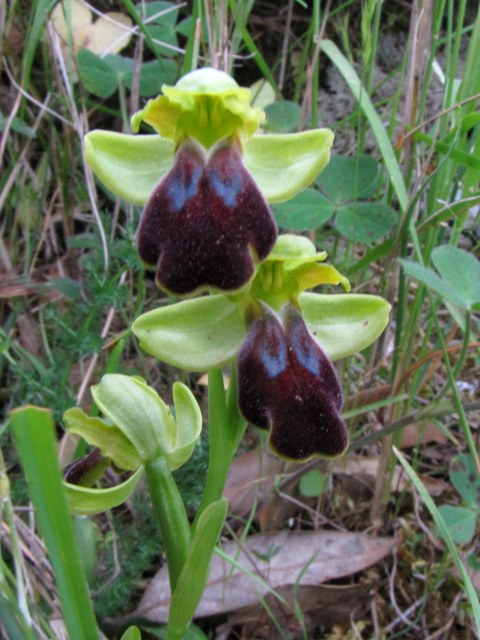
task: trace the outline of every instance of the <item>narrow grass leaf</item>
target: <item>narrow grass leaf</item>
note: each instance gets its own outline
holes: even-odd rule
[[[393,447],[394,453],[406,472],[419,493],[423,501],[430,512],[442,536],[456,566],[462,578],[466,593],[471,605],[473,616],[478,633],[480,634],[480,604],[477,592],[456,549],[454,542],[447,526],[438,509],[416,473],[400,451],[395,447]]]
[[[326,54],[341,73],[368,120],[376,139],[395,191],[402,211],[407,209],[409,199],[402,174],[393,148],[387,132],[369,97],[352,65],[331,40],[323,40],[320,44],[321,49]]]
[[[12,412],[11,419],[15,441],[27,481],[30,497],[34,505],[40,529],[48,550],[54,571],[63,613],[70,640],[91,640],[98,637],[98,630],[84,575],[77,550],[72,521],[67,505],[60,470],[58,466],[53,420],[50,412],[44,409],[27,405]]]

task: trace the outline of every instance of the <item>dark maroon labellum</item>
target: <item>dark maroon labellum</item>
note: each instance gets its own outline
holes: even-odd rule
[[[282,322],[271,309],[264,308],[263,313],[251,325],[239,355],[238,368],[239,410],[248,422],[258,427],[270,430],[269,443],[274,452],[285,458],[301,461],[316,455],[331,457],[337,456],[344,452],[348,444],[348,433],[340,412],[343,403],[342,390],[334,366],[309,332],[301,315],[292,305],[287,304],[282,311]]]
[[[110,460],[103,458],[99,448],[94,447],[89,453],[67,465],[63,470],[63,477],[66,482],[73,484],[84,486],[91,486],[100,478],[104,471],[110,464]]]
[[[243,163],[238,146],[225,142],[218,145],[207,155],[195,142],[189,140],[179,147],[173,167],[155,189],[146,206],[139,226],[137,240],[140,257],[145,264],[157,270],[157,281],[159,286],[172,293],[180,295],[190,294],[200,289],[213,288],[228,291],[239,289],[254,275],[255,260],[263,260],[273,247],[277,236],[277,228],[268,205]]]

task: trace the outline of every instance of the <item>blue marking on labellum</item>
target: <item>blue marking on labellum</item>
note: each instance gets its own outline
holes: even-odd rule
[[[238,195],[243,191],[243,183],[240,176],[233,174],[227,177],[221,177],[216,170],[212,169],[210,175],[210,180],[211,184],[220,198],[224,201],[225,206],[234,207],[237,205],[237,201]]]
[[[264,343],[262,346],[261,357],[261,361],[265,368],[269,377],[273,379],[285,371],[287,366],[287,348],[282,328],[276,326],[268,328]]]
[[[313,340],[308,333],[303,325],[299,323],[292,328],[290,339],[291,345],[296,356],[300,364],[316,377],[320,374],[321,364],[319,356],[314,347]]]
[[[171,177],[170,183],[168,189],[172,211],[175,213],[183,209],[187,202],[197,194],[199,184],[204,168],[198,165],[191,170],[188,168],[177,167],[177,169]]]

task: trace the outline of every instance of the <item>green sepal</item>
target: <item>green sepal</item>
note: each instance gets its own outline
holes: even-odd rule
[[[366,294],[330,294],[326,295],[311,293],[302,293],[299,297],[299,303],[307,326],[324,351],[331,360],[336,360],[346,357],[364,349],[379,337],[388,323],[391,306],[387,301],[380,297]]]
[[[170,470],[175,470],[187,461],[193,451],[194,445],[201,432],[202,420],[200,409],[191,391],[179,381],[173,385],[173,393],[177,423],[174,419],[168,407],[153,389],[146,384],[144,380],[138,377],[131,377],[120,374],[106,374],[100,383],[92,387],[92,396],[100,409],[133,445],[142,463],[148,462],[158,457],[165,457]]]
[[[155,186],[173,165],[174,153],[174,147],[173,142],[157,135],[140,135],[136,136],[100,130],[94,130],[86,135],[84,139],[84,152],[87,163],[102,182],[112,193],[136,205],[143,205],[148,199]]]
[[[308,131],[290,134],[277,134],[257,135],[248,139],[245,145],[244,156],[244,162],[267,201],[273,204],[289,200],[312,183],[328,163],[334,136],[330,129],[316,129]]]
[[[134,322],[133,329],[143,349],[153,356],[178,368],[193,371],[205,371],[225,365],[238,354],[246,334],[246,326],[241,306],[231,302],[220,294],[181,302],[145,313]],[[326,294],[302,293],[299,297],[299,303],[308,327],[330,359],[335,360],[348,356],[367,347],[382,333],[388,322],[390,305],[380,297],[363,294]]]
[[[228,502],[224,497],[207,507],[199,517],[197,527],[190,547],[188,556],[179,578],[171,599],[168,628],[169,632],[168,638],[183,638],[186,631],[192,620],[207,583],[210,571],[211,558],[224,524],[228,508]]]
[[[84,147],[86,161],[97,176],[111,192],[134,204],[144,205],[156,185],[174,164],[174,145],[172,141],[157,135],[131,135],[99,130],[94,130],[85,136]],[[288,200],[311,184],[328,162],[334,134],[328,129],[317,129],[293,134],[255,135],[246,141],[244,151],[244,163],[267,200],[272,203]]]
[[[85,414],[80,408],[71,408],[65,412],[63,417],[65,429],[68,433],[78,435],[90,444],[99,448],[103,457],[111,459],[119,469],[134,471],[142,464],[142,461],[130,440],[114,424],[110,424],[98,417],[92,417]]]
[[[223,295],[218,294],[191,300],[187,300],[153,310],[143,314],[133,323],[132,330],[139,340],[142,348],[151,355],[162,361],[180,368],[192,371],[205,371],[225,365],[238,353],[246,333],[245,321],[238,305],[231,302]]]
[[[64,482],[67,499],[71,512],[75,515],[93,515],[101,513],[111,509],[125,502],[134,492],[143,474],[143,467],[139,467],[136,472],[125,481],[113,487],[101,489],[85,487]]]

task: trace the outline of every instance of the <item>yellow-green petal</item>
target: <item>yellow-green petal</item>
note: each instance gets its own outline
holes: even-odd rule
[[[139,130],[140,124],[143,120],[153,127],[161,136],[172,140],[176,145],[186,138],[194,138],[207,149],[224,138],[235,137],[243,141],[254,133],[265,116],[262,110],[250,106],[251,93],[249,89],[241,88],[227,73],[207,67],[193,71],[180,79],[175,86],[162,85],[162,95],[148,102],[146,106],[132,117],[132,127],[135,132]]]

